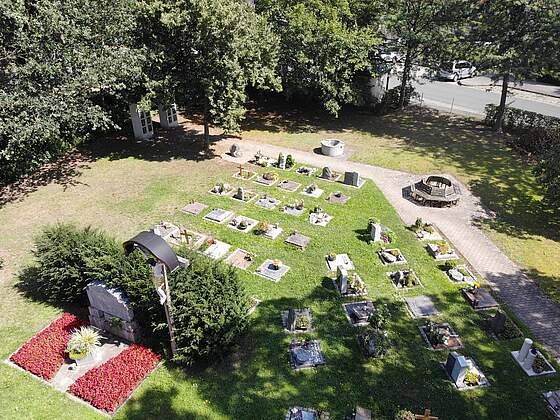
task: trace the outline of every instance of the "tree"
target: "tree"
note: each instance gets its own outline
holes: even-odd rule
[[[118,119],[117,110],[123,107],[130,88],[141,81],[143,53],[131,47],[135,21],[132,0],[78,0],[70,2],[59,0],[16,0],[0,3],[0,111],[0,182],[8,182],[50,160],[87,138],[93,132],[115,128]]]
[[[554,73],[558,71],[560,43],[560,0],[480,0],[474,9],[472,29],[468,37],[473,48],[473,56],[479,59],[481,67],[495,71],[496,77],[502,81],[501,97],[494,129],[500,133],[503,129],[504,113],[506,105],[509,85],[511,81],[516,80],[521,81],[528,77]]]
[[[257,1],[257,10],[268,18],[281,38],[279,69],[284,90],[288,97],[300,93],[319,100],[324,109],[336,116],[342,105],[347,104],[360,105],[363,101],[363,88],[365,79],[375,74],[372,58],[379,40],[376,31],[366,26],[360,26],[351,8],[346,0],[327,1],[323,0],[302,1],[272,0]]]
[[[450,47],[456,40],[455,29],[468,14],[469,9],[465,0],[388,0],[378,9],[376,15],[380,20],[385,36],[385,44],[387,48],[404,56],[404,65],[400,89],[400,108],[404,107],[407,94],[407,87],[410,83],[412,66],[420,62],[424,65],[438,61],[450,54]],[[371,7],[368,13],[372,13]]]
[[[205,145],[209,143],[209,125],[213,124],[222,128],[227,132],[236,132],[245,113],[246,90],[249,86],[261,89],[280,90],[280,83],[275,72],[278,53],[278,39],[264,18],[256,14],[253,8],[244,0],[179,0],[171,2],[146,2],[142,5],[143,17],[146,25],[142,25],[146,45],[152,50],[153,64],[147,71],[150,77],[148,96],[158,99],[172,98],[181,105],[196,105],[203,113]]]
[[[189,269],[180,269],[171,274],[169,280],[169,285],[171,293],[172,315],[174,322],[174,331],[178,349],[173,360],[183,365],[190,365],[199,360],[222,356],[237,340],[248,324],[248,316],[249,302],[235,269],[192,252],[183,251],[183,255],[187,256],[190,262]]]

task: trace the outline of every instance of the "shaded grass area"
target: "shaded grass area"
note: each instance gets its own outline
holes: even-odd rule
[[[452,118],[424,109],[413,108],[401,114],[377,116],[354,112],[344,114],[337,120],[315,113],[307,113],[291,109],[284,109],[282,104],[256,109],[250,115],[244,127],[243,138],[309,151],[317,147],[322,138],[335,137],[344,140],[350,150],[350,159],[356,161],[418,174],[449,173],[459,178],[481,200],[481,204],[495,214],[495,218],[480,220],[480,224],[507,254],[537,278],[545,291],[560,303],[560,215],[541,206],[542,191],[532,172],[532,165],[507,145],[508,135],[498,136],[479,122],[457,117]]]
[[[356,404],[371,408],[378,418],[390,418],[398,407],[407,407],[421,413],[426,406],[442,419],[508,418],[515,419],[541,419],[549,417],[539,392],[560,387],[560,380],[555,377],[529,380],[511,359],[508,351],[520,348],[521,339],[496,343],[479,328],[479,315],[472,310],[410,231],[406,229],[378,189],[370,181],[360,190],[319,181],[326,193],[319,199],[305,198],[306,206],[320,205],[334,218],[326,228],[312,226],[302,217],[298,218],[206,193],[215,182],[227,182],[272,195],[286,203],[304,197],[298,193],[289,193],[232,178],[235,166],[219,160],[191,160],[187,157],[160,162],[136,158],[133,145],[130,153],[100,157],[81,178],[82,183],[65,189],[58,185],[48,185],[31,194],[23,201],[10,204],[0,210],[0,218],[9,222],[0,226],[1,247],[11,251],[10,268],[14,272],[31,247],[31,237],[46,223],[62,220],[98,226],[123,240],[161,220],[168,220],[214,236],[256,254],[251,272],[266,258],[280,258],[292,269],[277,285],[247,271],[239,273],[251,296],[264,300],[252,316],[250,329],[234,353],[214,365],[185,370],[166,365],[156,371],[117,414],[117,418],[251,419],[282,418],[289,406],[300,405],[326,409],[336,418],[349,414]],[[451,324],[460,335],[465,347],[461,352],[474,358],[493,384],[490,388],[461,393],[453,389],[438,363],[445,360],[446,353],[428,351],[417,329],[418,321],[410,319],[403,309],[401,295],[395,292],[384,273],[393,267],[382,266],[374,252],[379,248],[364,240],[363,230],[370,216],[375,216],[396,233],[396,242],[425,287],[405,292],[406,296],[424,294],[432,297],[441,313],[440,320]],[[358,330],[349,325],[342,309],[343,301],[333,288],[324,258],[328,252],[349,253],[366,284],[374,304],[385,302],[392,306],[391,336],[393,350],[382,360],[363,360],[355,338]],[[0,365],[0,418],[95,418],[99,415],[18,371]],[[0,305],[8,310],[0,313],[0,356],[4,358],[55,316],[56,310],[40,303],[23,299],[11,285],[13,280],[3,277]],[[288,307],[311,307],[315,330],[307,337],[319,339],[327,361],[326,367],[294,373],[289,366],[287,352],[290,337],[282,331],[280,312]],[[196,200],[260,220],[279,223],[285,232],[275,241],[239,232],[204,220],[181,213],[180,208],[191,200]],[[283,244],[283,240],[294,229],[313,238],[309,247],[303,252]],[[323,198],[336,189],[353,196],[345,206],[328,205]],[[280,170],[280,176],[295,179],[305,185],[313,180]]]

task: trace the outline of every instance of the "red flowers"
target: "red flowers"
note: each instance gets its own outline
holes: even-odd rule
[[[147,348],[139,345],[133,344],[118,355],[96,368],[90,370],[81,377],[69,388],[69,392],[88,402],[98,409],[113,412],[122,404],[140,383],[156,366],[160,357]]]
[[[10,360],[24,369],[44,379],[49,380],[57,373],[64,361],[64,357],[65,349],[71,334],[72,330],[86,324],[86,322],[68,313],[64,313],[63,315],[54,321],[47,327],[29,340],[15,353],[10,358]]]

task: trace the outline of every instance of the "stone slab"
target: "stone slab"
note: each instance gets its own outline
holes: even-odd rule
[[[348,271],[352,270],[356,270],[354,264],[350,258],[348,254],[337,254],[335,259],[333,261],[329,260],[328,256],[325,257],[327,265],[330,271],[336,272],[339,266],[340,267]]]
[[[289,270],[289,267],[283,264],[282,264],[278,270],[273,269],[273,259],[267,259],[255,272],[256,274],[274,282],[278,282]]]
[[[417,296],[415,297],[407,297],[404,299],[407,305],[410,315],[414,318],[420,318],[434,316],[439,314],[439,311],[438,311],[430,297],[426,296]]]
[[[198,202],[193,202],[188,204],[184,207],[181,210],[186,213],[189,214],[197,216],[198,215],[207,208],[208,208],[208,205]]]
[[[283,180],[278,184],[278,188],[285,190],[289,192],[295,192],[302,184],[294,181],[288,180]]]

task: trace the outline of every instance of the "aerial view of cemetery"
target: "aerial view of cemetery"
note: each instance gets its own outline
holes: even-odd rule
[[[365,420],[560,419],[560,0],[434,1],[175,0],[171,1],[16,0],[12,5],[1,5],[0,101],[0,419],[196,419]]]

